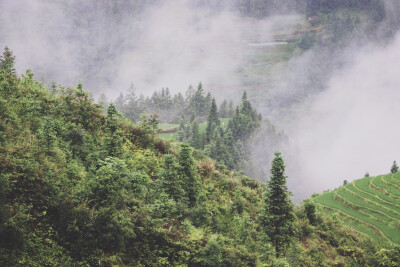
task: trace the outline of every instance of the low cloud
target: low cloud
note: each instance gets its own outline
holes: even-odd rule
[[[297,198],[306,197],[312,193],[340,186],[344,180],[350,181],[362,177],[367,171],[372,175],[384,174],[389,172],[393,160],[399,159],[400,135],[399,119],[400,113],[400,106],[397,102],[400,98],[400,77],[399,73],[400,65],[400,35],[395,40],[385,47],[368,46],[357,52],[352,63],[331,78],[325,91],[316,96],[309,107],[301,116],[297,118],[297,122],[290,131],[289,146],[285,149],[288,156],[288,167],[289,181],[293,191],[298,192]]]

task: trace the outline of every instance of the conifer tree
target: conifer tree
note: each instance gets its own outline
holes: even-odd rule
[[[192,99],[192,107],[193,109],[197,115],[202,115],[203,112],[202,111],[204,107],[205,101],[204,97],[204,93],[202,85],[202,83],[200,82],[197,89],[194,94],[193,98]]]
[[[242,96],[242,101],[247,100],[247,94],[246,90],[245,90]]]
[[[39,136],[41,140],[41,144],[43,147],[46,153],[51,153],[55,144],[56,140],[57,140],[55,127],[54,123],[52,119],[46,116],[43,120],[43,124],[40,130],[39,131]]]
[[[278,257],[285,255],[286,250],[289,245],[294,232],[294,213],[292,201],[290,199],[291,194],[288,190],[286,184],[285,167],[283,159],[280,152],[275,152],[275,156],[272,162],[270,173],[270,179],[267,185],[267,188],[264,194],[264,199],[265,203],[259,217],[261,226],[275,249],[276,255]]]
[[[228,128],[226,134],[225,132],[224,141],[224,145],[226,148],[227,156],[227,160],[226,158],[225,162],[229,168],[234,169],[239,169],[240,167],[240,156],[238,148],[238,143],[234,141],[233,135],[231,129]]]
[[[225,153],[224,144],[223,144],[220,132],[217,130],[215,130],[213,139],[212,140],[210,144],[210,156],[220,162],[224,164],[225,163],[223,159],[224,159]]]
[[[225,118],[228,117],[228,104],[226,100],[224,100],[221,104],[219,111],[219,114],[221,118]]]
[[[183,115],[182,114],[179,124],[179,130],[185,130],[185,120]]]
[[[218,112],[216,103],[214,98],[213,97],[211,105],[207,122],[207,126],[206,131],[207,142],[210,142],[211,138],[212,138],[214,129],[213,125],[219,125]]]
[[[186,126],[185,128],[185,122],[184,117],[182,114],[179,125],[179,129],[178,133],[179,141],[181,141],[182,142],[186,137],[185,130]]]
[[[232,99],[229,103],[228,110],[228,117],[232,117],[234,114],[234,107]]]
[[[197,201],[199,190],[199,184],[196,169],[196,164],[192,155],[192,150],[188,144],[182,144],[179,153],[179,162],[180,170],[179,174],[184,184],[184,189],[186,193],[189,200],[189,204],[193,207]]]
[[[105,154],[105,156],[110,156],[114,157],[119,156],[122,152],[122,145],[123,141],[122,136],[122,131],[118,127],[117,121],[119,114],[115,106],[111,103],[107,110],[107,117],[106,122],[104,128],[106,135],[103,142],[103,151]]]
[[[186,139],[190,139],[191,131],[191,126],[189,123],[185,128],[185,137]]]
[[[179,169],[174,156],[169,154],[168,154],[164,156],[164,165],[160,175],[163,178],[162,183],[163,189],[168,193],[170,197],[174,198],[175,201],[180,201],[186,198],[184,189],[183,188],[183,182],[181,178],[178,174]]]
[[[192,123],[191,126],[191,131],[190,142],[191,146],[197,149],[201,149],[201,137],[199,129],[199,125],[196,118],[195,118]]]
[[[206,114],[208,114],[206,113],[210,110],[212,99],[212,97],[210,92],[208,92],[205,98],[205,103],[203,109],[203,113]]]
[[[16,74],[14,66],[15,58],[15,56],[13,56],[13,52],[7,47],[5,47],[2,58],[1,56],[0,59],[0,70],[5,72],[6,73],[14,75]]]
[[[398,172],[399,168],[396,162],[397,161],[394,161],[391,168],[391,173],[394,173]]]

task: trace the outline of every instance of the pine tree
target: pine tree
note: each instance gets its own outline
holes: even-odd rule
[[[260,224],[263,230],[275,248],[276,256],[279,257],[285,254],[294,233],[294,228],[293,224],[295,219],[292,201],[290,199],[291,194],[288,190],[286,184],[285,167],[283,159],[280,152],[275,152],[275,157],[272,162],[270,173],[270,181],[268,182],[264,197],[265,204],[260,214]]]
[[[247,100],[247,94],[246,90],[245,90],[242,96],[242,101]]]
[[[194,95],[192,99],[192,110],[194,110],[196,114],[196,115],[201,116],[203,112],[202,111],[204,107],[205,101],[204,97],[204,93],[202,85],[202,83],[200,82],[197,89],[194,94]]]
[[[179,130],[185,130],[185,120],[183,115],[182,114],[179,125]]]
[[[391,168],[391,173],[394,173],[398,172],[399,168],[396,162],[397,161],[394,161]]]
[[[225,161],[225,164],[231,169],[239,169],[240,167],[240,156],[238,147],[238,143],[234,141],[233,135],[231,129],[228,128],[226,134],[225,132],[224,141],[224,145],[226,148],[226,152],[227,157]]]
[[[199,190],[199,183],[196,170],[196,164],[192,155],[192,150],[188,144],[182,144],[179,153],[179,163],[180,169],[179,174],[184,184],[184,188],[188,197],[190,206],[194,206],[197,201]]]
[[[122,142],[123,144],[122,131],[118,127],[118,120],[119,114],[115,106],[111,103],[107,110],[107,115],[106,122],[104,126],[104,130],[106,134],[103,141],[103,153],[107,156],[118,157],[122,152]]]
[[[234,107],[232,99],[229,103],[228,110],[228,117],[232,117],[234,114]]]
[[[196,118],[195,118],[192,123],[191,126],[191,131],[190,142],[191,146],[197,149],[201,149],[201,137],[199,129],[199,125]]]
[[[219,125],[218,112],[216,102],[214,98],[213,97],[210,109],[207,123],[206,134],[207,142],[210,142],[211,138],[212,138],[214,129],[213,125]]]
[[[1,56],[0,59],[0,70],[5,72],[6,73],[14,75],[16,75],[15,68],[14,69],[15,56],[13,56],[13,52],[7,47],[5,47],[2,58]]]
[[[227,118],[228,116],[228,104],[226,100],[224,100],[221,104],[219,111],[219,114],[221,118]]]
[[[170,197],[174,198],[175,201],[181,201],[185,199],[186,198],[184,189],[183,188],[183,182],[180,178],[178,174],[179,169],[174,156],[169,154],[168,154],[164,156],[164,165],[160,175],[163,179],[162,182],[162,186],[164,190],[168,193]]]
[[[203,110],[204,115],[206,115],[210,109],[212,101],[212,97],[210,92],[208,92],[205,98],[205,100]]]
[[[55,143],[57,139],[55,127],[54,122],[52,119],[46,116],[47,117],[44,117],[42,126],[40,130],[39,131],[39,136],[41,141],[41,145],[46,153],[49,154],[51,153],[55,145]]]
[[[11,95],[15,90],[15,85],[17,78],[16,72],[14,68],[14,65],[15,57],[12,52],[8,47],[5,47],[4,51],[3,56],[0,56],[0,91],[3,91],[6,95],[10,94]]]
[[[215,159],[221,163],[224,164],[225,149],[224,144],[222,141],[221,135],[219,131],[217,130],[215,130],[213,139],[212,140],[210,144],[210,156],[214,159]]]

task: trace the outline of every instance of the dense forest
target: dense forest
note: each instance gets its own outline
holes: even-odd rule
[[[128,265],[143,266],[183,265],[194,266],[283,266],[289,264],[298,266],[345,265],[396,266],[385,264],[398,261],[396,248],[389,244],[378,244],[342,225],[340,221],[321,216],[313,202],[305,201],[299,205],[292,204],[286,184],[285,167],[282,155],[276,152],[267,186],[241,175],[214,161],[186,144],[166,141],[157,137],[157,119],[152,115],[135,125],[119,113],[112,103],[104,114],[102,105],[94,104],[80,83],[76,88],[48,87],[35,80],[32,72],[28,70],[25,75],[18,76],[14,69],[14,56],[7,47],[0,61],[0,182],[1,186],[0,261],[2,266],[96,266]]]

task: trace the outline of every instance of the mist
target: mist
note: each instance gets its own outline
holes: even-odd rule
[[[299,119],[294,127],[290,131],[289,145],[284,149],[289,156],[288,163],[288,172],[291,184],[295,192],[301,193],[301,198],[314,193],[340,186],[344,180],[350,181],[363,177],[367,171],[372,176],[389,173],[391,165],[395,159],[399,159],[400,131],[398,124],[398,117],[400,113],[400,104],[398,106],[400,78],[398,71],[400,67],[400,38],[399,33],[392,43],[383,48],[374,46],[365,47],[355,55],[353,63],[341,70],[328,81],[328,89],[314,98],[308,110]]]
[[[270,42],[272,38],[272,28],[277,20],[281,23],[289,22],[299,18],[293,15],[274,17],[263,19],[244,19],[232,9],[232,5],[222,1],[217,4],[200,1],[181,0],[177,1],[84,1],[68,1],[22,0],[17,2],[10,0],[3,0],[0,5],[0,14],[2,27],[0,31],[0,47],[8,46],[17,57],[16,66],[18,73],[24,73],[29,67],[35,74],[37,79],[42,80],[49,84],[53,81],[66,86],[75,86],[79,82],[96,97],[104,93],[111,99],[115,99],[121,92],[125,92],[133,82],[138,94],[150,95],[154,91],[167,86],[174,93],[183,92],[191,85],[196,85],[201,81],[207,91],[212,91],[215,96],[222,98],[234,98],[243,92],[242,79],[238,74],[243,64],[249,60],[248,53],[253,44]]]

